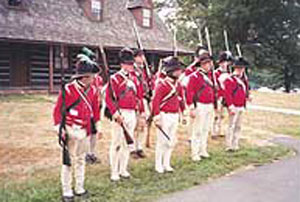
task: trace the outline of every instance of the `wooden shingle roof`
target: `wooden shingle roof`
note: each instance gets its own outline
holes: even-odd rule
[[[85,15],[83,10],[77,0],[27,0],[27,4],[24,10],[12,9],[7,6],[4,0],[0,0],[0,39],[25,40],[52,43],[60,43],[82,45],[98,46],[100,43],[107,47],[136,47],[136,40],[132,26],[134,18],[131,12],[126,8],[127,4],[127,0],[104,0],[103,11],[103,20],[100,22],[92,21]],[[173,51],[173,37],[157,14],[154,11],[153,22],[153,27],[150,29],[138,27],[142,39],[143,45],[146,50],[161,51]],[[190,53],[190,51],[182,46],[178,47],[179,52]]]

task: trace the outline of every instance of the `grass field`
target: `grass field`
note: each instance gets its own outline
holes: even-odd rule
[[[221,176],[248,165],[260,165],[292,154],[292,151],[280,146],[270,144],[268,141],[278,134],[291,135],[300,137],[299,130],[300,117],[268,112],[257,112],[252,111],[245,113],[243,124],[242,150],[233,154],[224,153],[224,138],[217,141],[209,140],[209,149],[213,157],[196,164],[189,160],[189,146],[186,126],[181,126],[178,131],[179,141],[174,153],[173,164],[176,170],[175,174],[158,175],[154,173],[154,148],[155,140],[154,129],[152,133],[152,148],[146,151],[148,156],[147,160],[131,160],[130,166],[133,179],[116,184],[109,181],[108,151],[111,131],[110,123],[105,121],[103,130],[104,136],[98,143],[98,150],[102,163],[94,166],[89,166],[87,170],[87,180],[86,185],[92,194],[92,201],[138,201],[151,200],[162,194],[184,189],[207,181],[213,178]],[[0,201],[57,201],[60,196],[59,172],[61,156],[56,135],[53,130],[51,116],[55,96],[37,95],[24,95],[20,96],[0,97]],[[291,108],[291,103],[298,103],[298,97],[280,94],[280,101],[273,100],[275,95],[253,93],[254,97],[254,104],[287,108]]]
[[[273,107],[287,108],[292,109],[300,110],[300,94],[294,94],[296,93],[291,94],[279,93],[269,93],[253,91],[252,93],[251,93],[254,99],[253,100],[253,104],[258,105]]]

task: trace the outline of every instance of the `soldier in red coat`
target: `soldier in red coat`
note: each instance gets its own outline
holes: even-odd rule
[[[224,81],[225,91],[225,97],[226,103],[228,107],[229,113],[229,125],[228,130],[226,135],[226,139],[227,151],[234,151],[239,149],[239,141],[241,130],[242,114],[245,108],[247,100],[248,85],[243,78],[244,73],[246,67],[250,65],[245,59],[240,58],[235,61],[233,65],[234,71],[232,75]]]
[[[176,135],[177,127],[179,120],[179,113],[182,113],[184,109],[184,96],[183,89],[178,80],[178,79],[182,72],[182,65],[180,61],[175,57],[169,57],[163,60],[162,65],[166,73],[166,78],[160,80],[155,90],[155,94],[152,103],[152,112],[154,117],[153,120],[158,129],[155,156],[155,170],[159,173],[170,172],[174,171],[170,164],[171,155],[177,141]]]
[[[185,69],[184,74],[182,74],[181,82],[186,92],[186,88],[188,84],[190,76],[199,69],[200,65],[201,66],[198,59],[204,55],[208,55],[209,54],[207,49],[208,48],[204,46],[200,44],[199,44],[195,52],[194,57],[194,61]],[[192,136],[192,131],[194,119],[190,117],[189,116],[188,123],[188,135],[190,139]]]
[[[196,49],[194,57],[194,61],[186,68],[183,75],[184,75],[183,79],[182,79],[181,83],[185,88],[187,85],[189,80],[189,76],[196,71],[199,67],[200,66],[199,61],[199,57],[203,56],[204,55],[208,55],[209,53],[206,47],[201,45],[198,45],[197,49]]]
[[[207,151],[207,144],[208,134],[211,124],[212,114],[213,116],[214,90],[213,83],[210,72],[213,66],[212,61],[210,56],[205,54],[200,57],[199,60],[201,67],[195,72],[191,75],[188,83],[186,92],[187,96],[187,104],[190,110],[190,116],[194,122],[192,132],[191,144],[192,156],[192,161],[200,161],[202,157],[206,158],[210,156]]]
[[[71,163],[64,162],[64,165],[62,165],[61,178],[63,198],[63,201],[74,201],[74,194],[72,188],[72,171],[74,168],[75,176],[75,195],[84,197],[88,197],[88,192],[84,189],[85,167],[85,159],[88,137],[97,133],[96,124],[99,120],[99,100],[97,90],[93,85],[90,85],[94,79],[93,66],[90,62],[80,59],[77,65],[77,73],[72,78],[71,82],[66,84],[59,94],[53,113],[54,124],[57,131],[65,129],[63,133],[60,133],[60,138],[66,142],[66,148],[70,155]]]
[[[212,138],[214,139],[221,135],[221,126],[224,115],[225,100],[224,95],[224,82],[230,75],[230,71],[229,69],[233,62],[233,58],[231,52],[225,51],[220,53],[219,57],[218,62],[219,67],[213,72],[216,83],[215,85],[217,89],[217,109],[215,109],[212,132]]]
[[[120,51],[119,55],[121,62],[121,70],[114,74],[110,79],[110,86],[107,87],[106,96],[106,104],[115,122],[113,126],[113,130],[110,151],[111,179],[112,181],[116,181],[120,180],[120,177],[129,178],[130,174],[127,169],[129,160],[130,151],[134,151],[134,148],[130,148],[127,144],[125,140],[123,129],[120,125],[123,124],[129,133],[132,139],[137,122],[137,118],[136,113],[144,113],[143,96],[143,89],[142,85],[138,80],[138,79],[133,72],[134,70],[134,61],[133,52],[130,48],[125,48]]]

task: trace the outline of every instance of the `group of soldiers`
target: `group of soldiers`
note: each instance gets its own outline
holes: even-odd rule
[[[155,171],[160,174],[174,171],[171,165],[171,156],[177,141],[177,131],[178,125],[181,121],[188,124],[188,133],[191,144],[191,161],[199,162],[203,158],[208,158],[207,145],[209,130],[215,140],[221,133],[221,123],[223,118],[224,110],[228,109],[229,119],[229,124],[226,136],[226,151],[231,152],[239,149],[239,140],[241,128],[241,119],[249,94],[249,88],[247,76],[245,70],[250,64],[242,57],[234,58],[230,52],[226,51],[220,53],[217,63],[218,68],[214,69],[214,62],[206,47],[200,45],[195,52],[193,63],[186,68],[183,63],[177,57],[171,56],[164,58],[160,61],[158,71],[154,73],[148,66],[144,51],[137,49],[124,48],[119,52],[119,56],[121,69],[113,75],[108,77],[108,81],[105,85],[99,74],[99,68],[95,61],[94,53],[86,48],[77,58],[76,69],[76,74],[72,76],[71,81],[64,85],[58,97],[53,114],[55,127],[59,135],[60,142],[63,148],[63,162],[61,174],[63,201],[74,201],[75,196],[88,197],[89,193],[84,188],[85,162],[92,163],[97,161],[95,149],[97,135],[102,135],[101,124],[103,118],[102,114],[106,114],[111,120],[112,133],[109,154],[112,181],[118,181],[122,178],[130,178],[128,167],[130,156],[137,158],[146,158],[144,150],[145,142],[149,141],[148,133],[152,122],[157,130],[155,153]],[[73,169],[75,180],[75,190],[72,189]]]

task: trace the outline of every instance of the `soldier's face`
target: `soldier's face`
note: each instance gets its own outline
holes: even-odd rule
[[[135,57],[135,63],[139,66],[141,66],[142,65],[144,60],[143,61],[143,56],[141,55],[139,55]]]
[[[233,63],[229,61],[225,61],[221,63],[220,65],[224,70],[228,70],[226,69],[229,68],[232,64]]]
[[[173,76],[178,79],[181,75],[182,74],[182,70],[180,69],[177,70],[173,72]]]
[[[213,66],[212,61],[208,61],[204,63],[201,64],[203,65],[201,65],[204,70],[208,72],[209,71],[211,70],[212,66]]]
[[[134,71],[134,67],[133,64],[121,64],[121,68],[125,70],[126,71],[130,72]]]
[[[243,75],[243,74],[245,70],[245,68],[241,67],[236,67],[235,69],[235,73],[240,76]]]
[[[85,85],[88,86],[92,83],[94,79],[94,75],[92,74],[90,75],[88,75],[81,78],[81,82]]]

